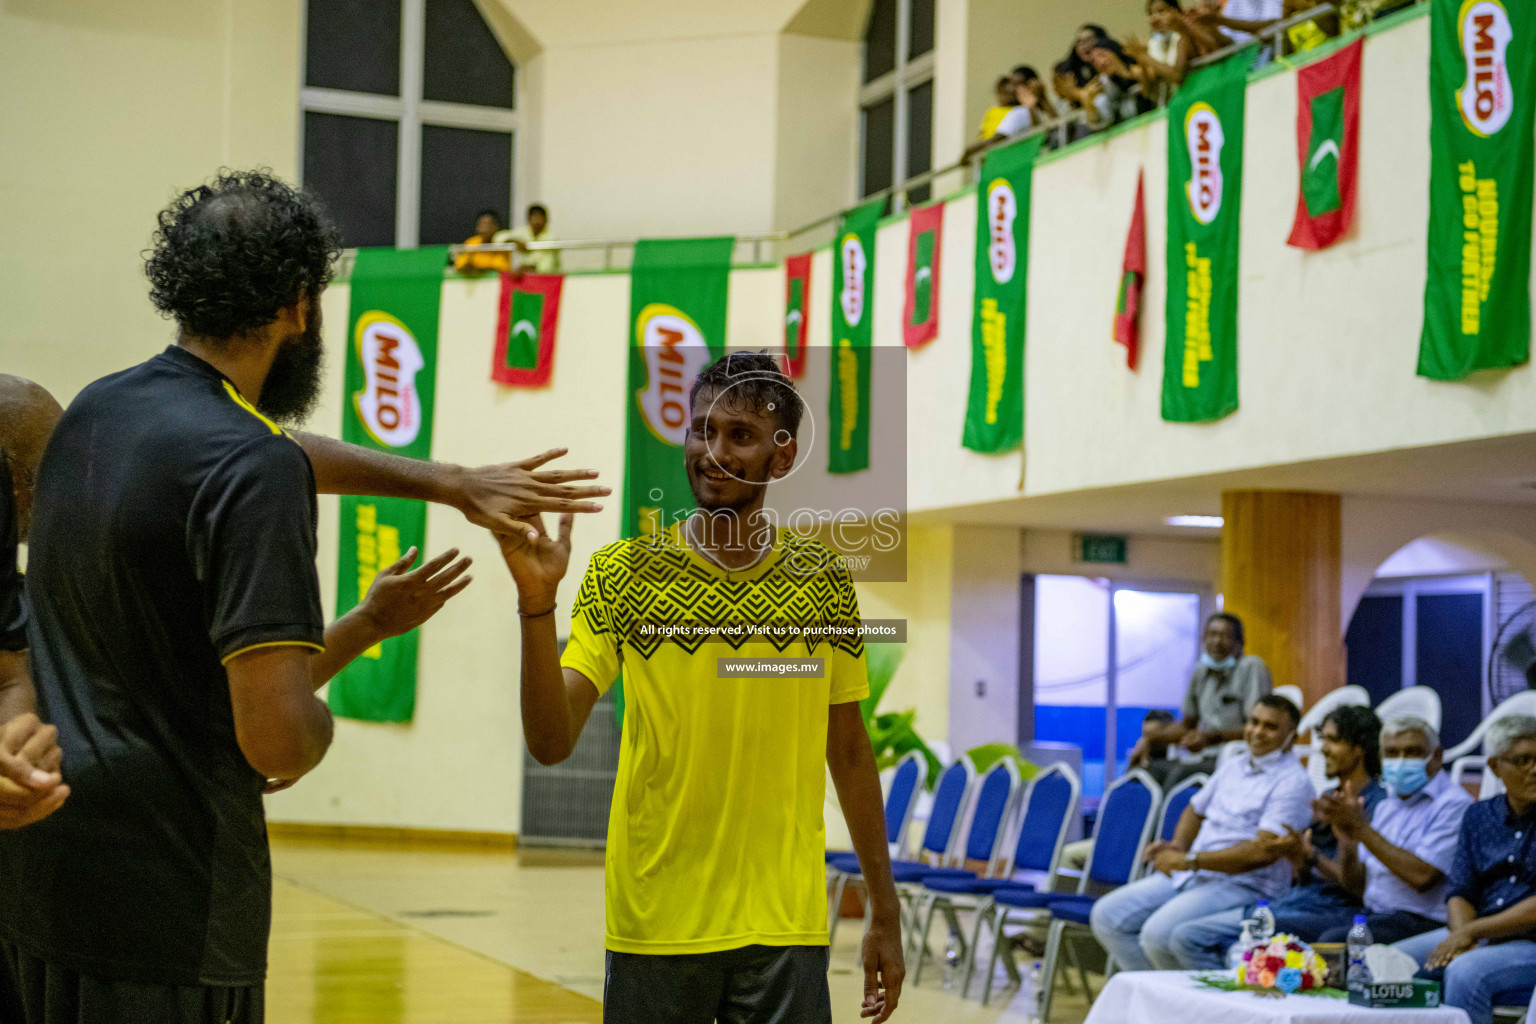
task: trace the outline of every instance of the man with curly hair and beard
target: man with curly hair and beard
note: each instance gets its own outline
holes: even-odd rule
[[[480,471],[417,463],[283,430],[310,412],[320,391],[320,301],[339,251],[336,233],[311,198],[263,172],[230,173],[181,195],[162,214],[147,268],[154,304],[178,323],[177,343],[146,362],[87,386],[58,421],[37,474],[30,545],[28,637],[39,718],[57,728],[68,798],[48,817],[0,836],[0,1021],[30,1024],[261,1024],[270,914],[270,867],[261,794],[290,785],[319,763],[332,740],[332,715],[313,693],[368,647],[425,622],[470,581],[452,549],[412,571],[415,549],[380,574],[361,605],[325,626],[316,566],[316,488],[453,501],[474,521],[519,530],[512,517],[543,509],[587,511],[600,488],[569,485],[591,473],[538,471],[541,458]]]

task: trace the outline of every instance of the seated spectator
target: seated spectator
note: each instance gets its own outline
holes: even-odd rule
[[[1057,91],[1062,97],[1085,111],[1090,128],[1097,130],[1125,120],[1150,107],[1144,102],[1129,67],[1134,61],[1101,25],[1085,24],[1079,29],[1073,48],[1058,69]]]
[[[559,274],[561,270],[560,254],[558,250],[529,250],[527,244],[533,242],[552,242],[557,240],[548,229],[549,214],[542,204],[532,204],[527,209],[525,226],[508,231],[500,232],[497,236],[497,241],[507,241],[517,244],[519,253],[518,267],[520,271],[538,274]]]
[[[994,127],[992,134],[968,147],[962,155],[962,162],[968,162],[978,152],[987,148],[992,141],[1021,133],[1045,123],[1057,116],[1043,82],[1033,68],[1027,65],[1015,68],[1009,80],[1016,100]]]
[[[993,138],[1000,123],[1018,104],[1015,87],[1015,79],[1013,75],[1006,75],[999,78],[995,84],[996,104],[986,110],[977,135],[977,142],[984,142]]]
[[[1207,619],[1203,637],[1203,649],[1188,686],[1182,708],[1183,720],[1178,723],[1158,728],[1152,735],[1156,740],[1178,746],[1189,753],[1180,756],[1183,763],[1168,774],[1164,786],[1171,787],[1192,773],[1214,773],[1221,745],[1244,737],[1246,720],[1258,700],[1272,691],[1272,680],[1266,664],[1258,656],[1245,654],[1242,621],[1234,614],[1219,612]]]
[[[477,276],[485,273],[510,271],[511,265],[509,254],[505,252],[475,252],[461,252],[454,260],[454,266],[457,271],[468,276]],[[501,228],[501,219],[496,211],[487,209],[477,215],[475,233],[464,241],[464,245],[479,245],[493,242]]]
[[[1340,836],[1340,870],[1347,887],[1363,896],[1368,926],[1377,942],[1390,943],[1435,929],[1445,922],[1448,881],[1464,816],[1473,801],[1443,770],[1443,754],[1438,733],[1429,723],[1414,717],[1399,717],[1384,723],[1381,736],[1382,778],[1390,794],[1370,815],[1355,801],[1340,793],[1325,794],[1317,803],[1318,816],[1329,823]],[[1341,922],[1318,938],[1326,942],[1344,942],[1351,922]]]
[[[1191,44],[1178,0],[1149,0],[1147,7],[1151,31],[1148,42],[1144,44],[1132,37],[1125,42],[1124,49],[1135,60],[1129,70],[1144,96],[1157,105],[1164,105],[1183,80],[1191,54]]]
[[[1279,932],[1289,932],[1310,943],[1341,923],[1351,924],[1355,914],[1364,912],[1357,894],[1345,886],[1339,860],[1340,840],[1327,822],[1314,818],[1310,829],[1300,834],[1290,830],[1265,845],[1276,861],[1285,860],[1291,864],[1294,886],[1269,903]],[[1320,730],[1319,749],[1325,761],[1327,775],[1339,784],[1330,792],[1363,804],[1369,814],[1386,794],[1377,779],[1381,765],[1379,753],[1380,721],[1368,707],[1343,707],[1329,714]],[[1241,937],[1242,922],[1253,914],[1251,905],[1185,923],[1174,930],[1171,943],[1181,965],[1188,969],[1218,969],[1225,965],[1227,949]]]
[[[1492,723],[1484,739],[1489,768],[1506,787],[1506,793],[1472,805],[1466,810],[1449,879],[1447,926],[1395,944],[1425,965],[1427,975],[1443,977],[1443,1004],[1463,1008],[1473,1024],[1491,1024],[1493,997],[1504,991],[1536,984],[1536,829],[1536,716],[1513,715]]]
[[[1154,873],[1104,896],[1094,903],[1089,923],[1095,936],[1123,970],[1177,969],[1182,966],[1172,942],[1178,926],[1277,895],[1290,885],[1290,865],[1279,861],[1269,845],[1290,831],[1304,829],[1311,817],[1312,782],[1290,748],[1301,714],[1286,698],[1266,693],[1253,707],[1245,728],[1246,751],[1224,764],[1184,811],[1172,841],[1152,843],[1146,857]]]
[[[1168,743],[1154,739],[1148,739],[1149,733],[1154,733],[1160,728],[1175,722],[1175,716],[1170,712],[1159,709],[1151,709],[1144,717],[1142,728],[1142,741],[1133,747],[1127,767],[1131,769],[1142,768],[1161,786],[1163,776],[1178,763],[1167,759]],[[1071,870],[1080,872],[1085,868],[1087,859],[1093,848],[1093,839],[1089,838],[1064,845],[1061,864]]]
[[[1245,43],[1254,39],[1256,35],[1283,17],[1285,0],[1202,0],[1192,13],[1192,20],[1219,30],[1233,43]]]

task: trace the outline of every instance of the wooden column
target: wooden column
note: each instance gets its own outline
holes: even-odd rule
[[[1239,616],[1245,625],[1246,652],[1262,657],[1272,671],[1275,686],[1297,685],[1305,695],[1307,706],[1344,682],[1340,613],[1341,514],[1338,494],[1270,491],[1226,491],[1222,497],[1221,587],[1225,609]]]

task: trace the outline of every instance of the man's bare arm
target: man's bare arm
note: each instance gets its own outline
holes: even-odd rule
[[[0,651],[0,725],[21,714],[35,710],[35,692],[29,669],[27,653],[23,651]]]

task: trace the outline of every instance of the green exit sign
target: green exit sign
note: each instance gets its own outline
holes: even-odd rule
[[[1127,539],[1123,536],[1111,535],[1080,534],[1075,536],[1076,557],[1077,561],[1088,563],[1113,564],[1127,564]]]

